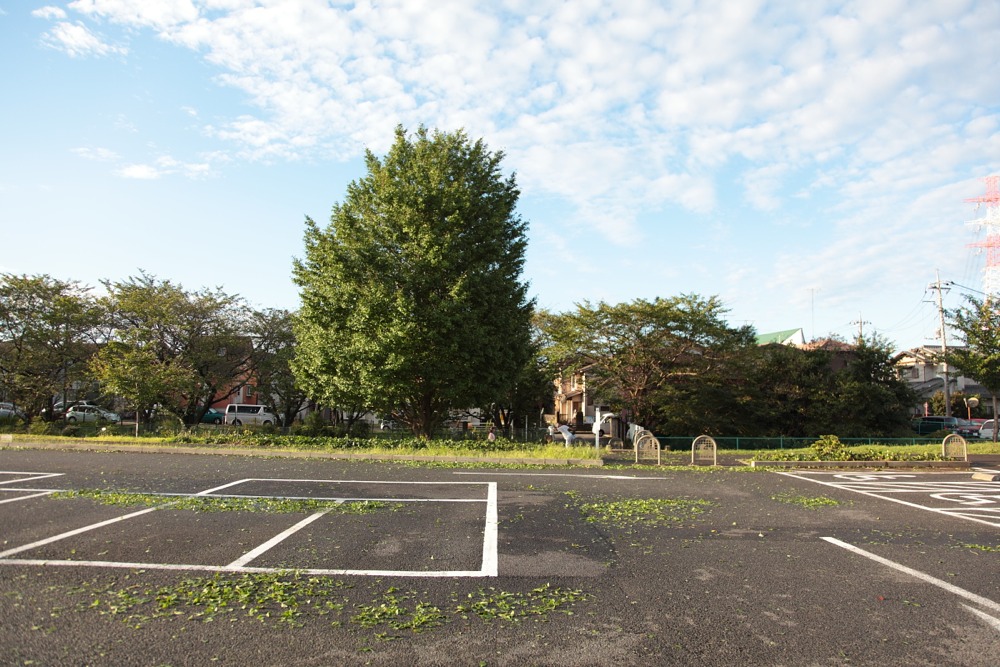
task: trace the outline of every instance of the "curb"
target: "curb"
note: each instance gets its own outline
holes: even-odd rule
[[[552,459],[523,457],[517,458],[496,458],[492,457],[373,454],[303,451],[280,449],[258,449],[164,445],[141,445],[135,444],[87,442],[83,441],[55,443],[23,442],[14,443],[9,435],[5,438],[0,438],[0,450],[13,448],[51,450],[184,454],[263,457],[278,457],[337,460],[438,462],[455,463],[494,463],[532,465],[588,466],[603,467],[603,459]]]
[[[965,470],[970,469],[971,465],[968,461],[891,461],[887,460],[869,461],[758,461],[754,460],[749,462],[750,467],[808,468],[869,468],[873,469],[884,468],[923,468],[953,470]]]

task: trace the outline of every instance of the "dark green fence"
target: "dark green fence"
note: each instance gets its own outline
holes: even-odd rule
[[[713,436],[719,449],[744,450],[789,449],[807,448],[817,441],[819,437],[753,437]],[[880,438],[876,437],[862,438],[839,438],[845,446],[870,445],[891,446],[896,445],[900,446],[920,444],[940,444],[941,438],[929,438],[925,436],[916,436],[905,438]],[[694,437],[680,437],[670,436],[668,437],[658,437],[662,447],[674,450],[690,450]]]

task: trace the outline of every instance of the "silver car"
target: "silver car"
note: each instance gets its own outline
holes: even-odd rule
[[[77,405],[71,407],[66,413],[66,421],[71,423],[82,422],[105,422],[118,423],[121,419],[119,415],[94,405]]]
[[[25,419],[25,415],[11,403],[7,402],[0,402],[0,420],[11,419]]]

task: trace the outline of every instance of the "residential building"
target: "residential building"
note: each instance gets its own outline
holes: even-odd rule
[[[920,398],[921,404],[914,408],[914,415],[929,415],[929,402],[934,394],[944,389],[945,365],[940,359],[941,349],[936,347],[922,346],[898,353],[893,360],[900,378],[908,382]],[[988,412],[992,410],[992,394],[984,387],[973,380],[962,376],[953,369],[948,373],[949,393],[962,392],[968,396],[979,395],[981,408]],[[951,349],[960,349],[954,345]]]

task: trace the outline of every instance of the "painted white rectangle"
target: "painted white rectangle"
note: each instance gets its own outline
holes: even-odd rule
[[[259,482],[335,483],[388,485],[486,486],[486,499],[446,498],[327,498],[305,497],[300,499],[331,500],[339,502],[362,501],[407,502],[484,503],[485,507],[482,565],[479,571],[365,570],[333,569],[302,569],[296,571],[320,575],[399,576],[422,577],[498,577],[498,494],[496,482],[445,482],[353,480],[275,479],[248,478],[231,482],[193,494],[161,494],[170,497],[286,497],[282,496],[247,496],[217,493],[246,483]],[[14,559],[10,557],[32,549],[169,507],[174,501],[62,533],[48,538],[0,552],[0,564],[62,565],[67,566],[209,571],[218,572],[281,572],[288,568],[253,568],[247,564],[330,510],[314,514],[227,565],[221,566],[161,563],[122,563],[110,561],[91,561]]]

